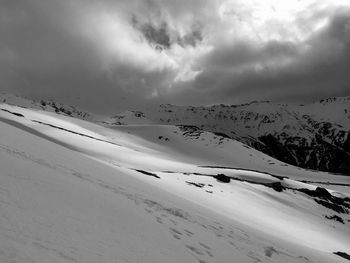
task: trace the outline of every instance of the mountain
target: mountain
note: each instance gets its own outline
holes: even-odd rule
[[[147,110],[137,114],[154,123],[170,125],[190,125],[195,126],[203,130],[212,132],[224,137],[235,139],[283,162],[303,168],[346,174],[350,175],[350,97],[331,98],[307,105],[283,104],[268,102],[253,102],[248,104],[227,106],[222,104],[208,107],[202,107],[162,105],[156,110]],[[134,123],[128,117],[124,123]]]
[[[80,110],[75,107],[70,105],[66,105],[52,100],[45,100],[35,101],[22,96],[15,95],[6,93],[0,93],[0,102],[6,104],[18,106],[25,108],[37,109],[38,110],[43,110],[47,112],[52,112],[81,119],[93,121],[97,117],[94,115]]]
[[[328,98],[315,103],[305,105],[272,103],[267,101],[263,102],[255,102],[239,105],[216,105],[209,107],[176,106],[168,104],[144,111],[124,111],[112,117],[103,117],[82,111],[73,106],[67,105],[50,100],[37,102],[21,97],[8,94],[0,94],[0,101],[10,104],[39,109],[82,119],[109,126],[128,124],[154,124],[188,126],[194,126],[201,130],[211,132],[220,137],[233,139],[264,153],[285,163],[303,168],[350,175],[350,97]]]
[[[191,126],[160,125],[148,120],[146,115],[129,111],[128,117],[105,118],[104,122],[93,115],[73,114],[21,98],[11,98],[21,105],[0,103],[0,262],[122,262],[253,262],[346,262],[350,254],[350,184],[349,177],[328,173],[307,170],[283,163],[236,140]],[[106,120],[135,120],[141,117],[147,124],[112,125]],[[91,116],[94,120],[85,120],[83,116]]]

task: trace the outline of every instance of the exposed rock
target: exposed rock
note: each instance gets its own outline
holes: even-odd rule
[[[219,181],[225,183],[229,183],[231,179],[231,178],[227,176],[224,174],[219,174],[215,176],[212,176]]]
[[[160,179],[160,177],[154,173],[148,172],[143,170],[135,169],[135,171],[136,171],[143,174],[154,177]]]
[[[335,254],[348,260],[350,260],[350,255],[344,252],[341,252],[340,251],[332,253]]]
[[[188,185],[192,185],[199,188],[202,188],[206,185],[202,183],[198,183],[186,181],[186,182]]]
[[[297,189],[297,190],[306,194],[310,196],[319,204],[338,213],[342,213],[347,214],[349,213],[348,209],[350,209],[350,202],[349,198],[342,198],[336,197],[330,194],[326,189],[321,187],[317,187],[315,190],[303,189]]]
[[[281,192],[287,188],[285,187],[280,183],[282,182],[275,182],[271,184],[270,183],[271,188],[278,192]]]
[[[340,217],[336,215],[328,216],[326,214],[325,218],[332,220],[334,220],[343,224],[344,224],[344,220]]]

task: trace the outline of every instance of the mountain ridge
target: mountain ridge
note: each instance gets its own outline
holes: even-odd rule
[[[181,125],[192,125],[204,130],[223,135],[235,139],[284,162],[304,168],[350,175],[350,97],[333,97],[309,104],[298,104],[274,103],[267,101],[260,102],[256,101],[239,105],[226,105],[222,104],[210,106],[177,106],[169,104],[162,104],[155,110],[138,111],[138,116],[142,116],[143,121],[162,124]],[[113,124],[129,124],[134,122],[131,118],[120,113],[118,121]],[[143,122],[139,117],[137,124]],[[138,118],[135,113],[134,118]]]
[[[66,105],[50,100],[32,101],[21,97],[8,94],[0,94],[0,100],[6,103],[43,110],[98,123],[103,125],[112,126],[127,124],[151,124],[195,126],[202,130],[214,133],[219,136],[234,139],[283,162],[303,168],[350,175],[350,97],[332,97],[308,104],[291,104],[266,101],[257,101],[236,105],[228,105],[220,104],[209,106],[178,106],[170,104],[162,104],[155,108],[150,108],[142,111],[138,110],[129,110],[118,113],[110,117],[103,117],[82,111],[72,106]]]

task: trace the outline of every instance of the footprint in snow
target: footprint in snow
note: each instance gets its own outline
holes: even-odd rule
[[[198,255],[204,255],[204,252],[200,249],[193,246],[187,245],[186,244],[186,248],[187,248],[191,251]]]
[[[170,228],[171,233],[174,238],[177,239],[181,239],[182,234],[183,235],[179,230],[172,228]]]
[[[275,253],[278,254],[280,253],[273,247],[265,247],[265,256],[270,257]]]

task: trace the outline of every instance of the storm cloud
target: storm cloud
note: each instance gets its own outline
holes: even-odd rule
[[[0,91],[23,95],[35,98],[52,98],[98,112],[110,112],[127,108],[139,108],[156,103],[192,104],[241,103],[253,100],[296,101],[308,102],[331,96],[349,96],[350,66],[350,4],[343,1],[292,0],[284,3],[276,0],[263,1],[249,0],[182,0],[176,1],[162,0],[74,0],[68,1],[46,0],[5,0],[0,2]]]

